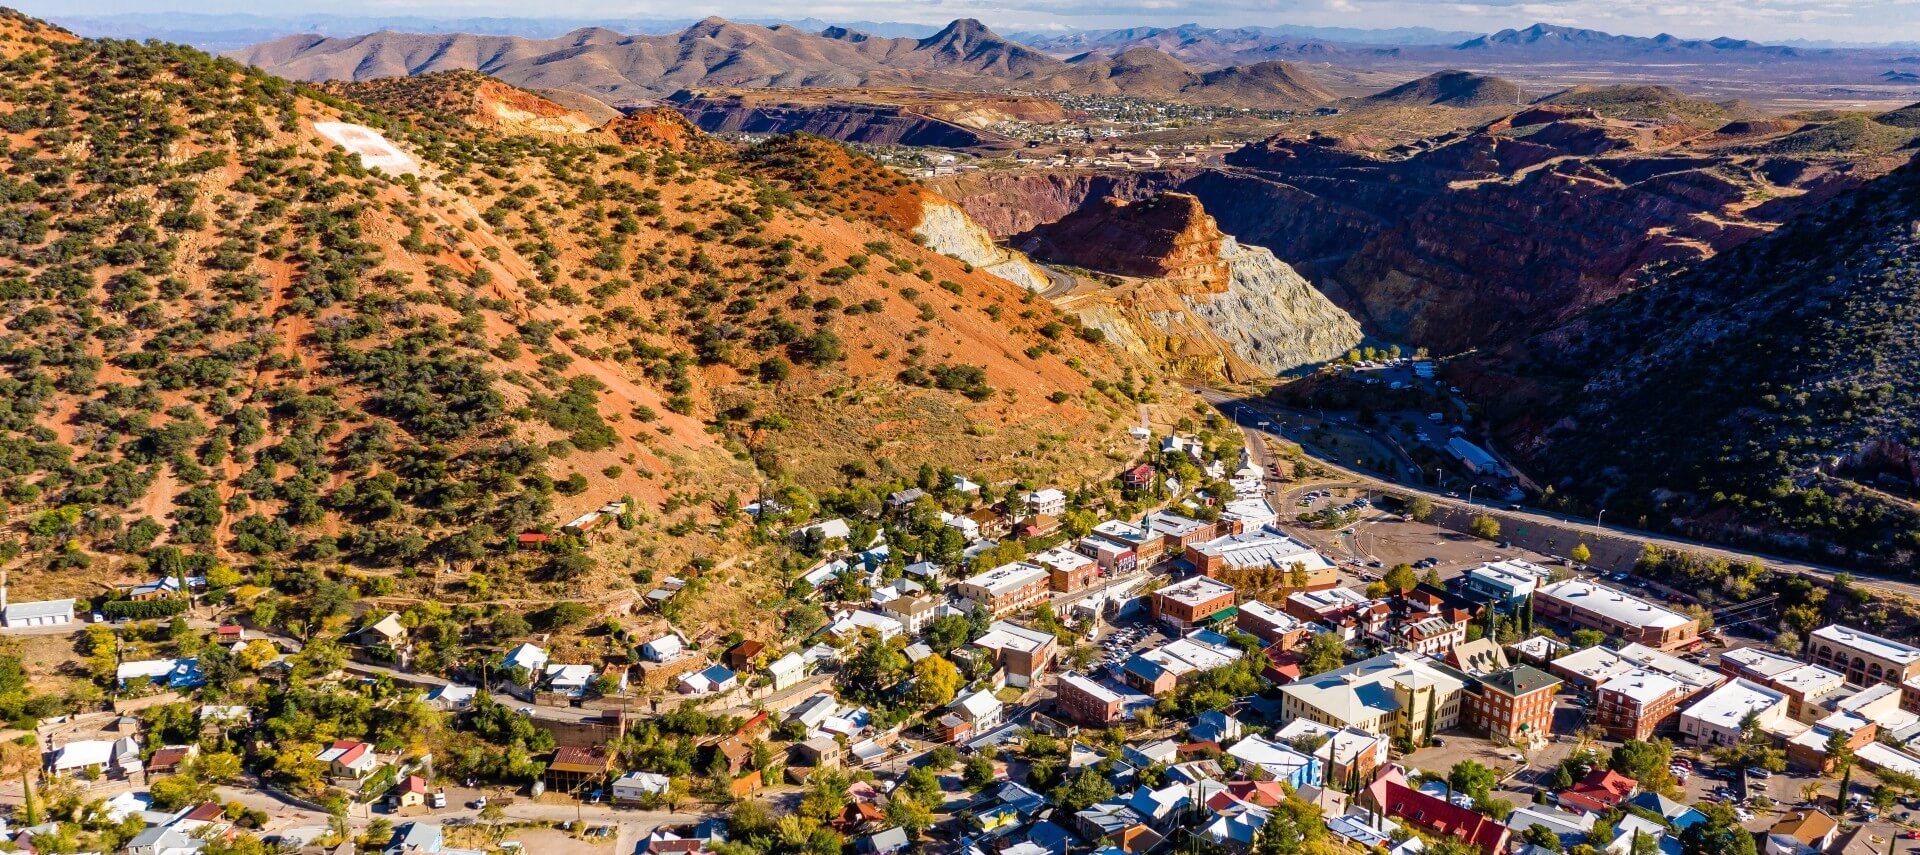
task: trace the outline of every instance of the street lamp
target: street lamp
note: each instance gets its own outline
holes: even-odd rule
[[[1601,507],[1596,516],[1596,527],[1603,527],[1602,521],[1606,509]]]
[[[1435,486],[1438,487],[1442,485],[1444,480],[1443,475],[1443,467],[1436,467],[1435,469],[1436,477]]]
[[[1473,492],[1477,487],[1477,483],[1470,484],[1467,496],[1467,504],[1471,505],[1473,501]]]

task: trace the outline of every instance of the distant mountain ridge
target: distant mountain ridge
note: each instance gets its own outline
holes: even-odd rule
[[[289,36],[232,53],[235,58],[283,77],[305,81],[360,80],[474,69],[527,89],[584,93],[620,108],[649,104],[682,89],[701,87],[797,88],[806,87],[916,86],[961,90],[1020,88],[1088,94],[1108,94],[1227,106],[1302,107],[1329,102],[1334,96],[1302,70],[1277,60],[1201,72],[1161,50],[1139,46],[1113,57],[1085,55],[1068,62],[1000,36],[975,19],[958,19],[926,38],[884,38],[839,26],[812,32],[784,24],[763,27],[712,17],[669,35],[625,35],[606,28],[582,28],[554,38],[380,32],[340,39],[311,34]]]
[[[1739,53],[1780,57],[1798,57],[1806,52],[1799,48],[1764,44],[1755,41],[1722,37],[1704,40],[1684,39],[1663,33],[1652,37],[1618,35],[1596,30],[1537,23],[1524,29],[1508,29],[1462,42],[1454,48],[1461,51],[1522,50],[1532,52],[1577,52],[1589,55],[1597,53],[1622,54],[1693,52]]]

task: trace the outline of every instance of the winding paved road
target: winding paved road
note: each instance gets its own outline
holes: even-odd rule
[[[1842,573],[1852,576],[1854,585],[1883,595],[1920,599],[1920,584],[1879,575],[1754,552],[1741,551],[1699,541],[1582,519],[1533,508],[1518,509],[1489,500],[1468,502],[1428,488],[1381,479],[1378,475],[1349,468],[1306,444],[1271,431],[1240,425],[1263,468],[1271,462],[1259,437],[1266,432],[1295,443],[1320,466],[1363,485],[1404,494],[1425,496],[1434,503],[1437,516],[1454,515],[1470,516],[1489,515],[1501,521],[1503,531],[1527,530],[1532,542],[1520,544],[1532,550],[1564,557],[1577,543],[1585,543],[1598,554],[1617,556],[1611,561],[1595,564],[1625,570],[1639,551],[1639,544],[1650,544],[1739,563],[1757,561],[1774,570],[1807,576],[1829,582]],[[1261,400],[1242,398],[1211,388],[1189,387],[1217,408],[1244,407],[1276,421],[1291,417]]]

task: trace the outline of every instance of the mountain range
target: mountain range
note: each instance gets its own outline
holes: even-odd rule
[[[625,35],[606,29],[581,29],[553,39],[447,34],[374,33],[356,37],[290,36],[235,53],[236,59],[294,80],[362,80],[454,70],[478,70],[520,87],[589,94],[619,108],[646,104],[682,89],[697,87],[834,87],[908,85],[950,89],[1019,88],[1139,97],[1207,104],[1301,107],[1330,101],[1333,95],[1301,70],[1282,62],[1264,62],[1199,71],[1158,50],[1139,46],[1110,57],[1089,54],[1065,61],[1001,37],[973,19],[959,19],[927,38],[885,38],[837,26],[811,33],[789,25],[758,26],[708,18],[672,36]]]

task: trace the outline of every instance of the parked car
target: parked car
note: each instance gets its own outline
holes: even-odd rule
[[[1769,770],[1759,767],[1750,767],[1745,771],[1749,777],[1764,780],[1770,778],[1772,774]]]

